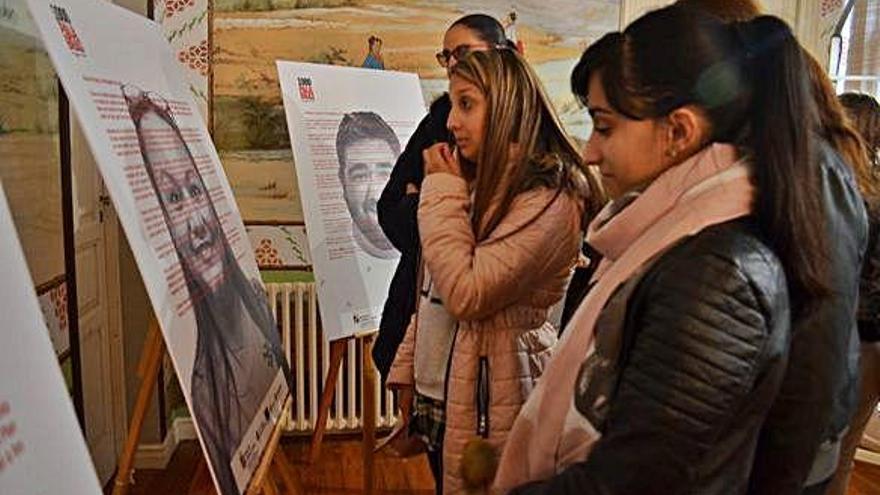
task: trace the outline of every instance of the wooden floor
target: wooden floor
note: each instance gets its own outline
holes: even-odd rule
[[[363,493],[363,476],[360,437],[326,436],[320,458],[313,466],[305,463],[308,451],[308,438],[284,438],[282,444],[307,494],[326,495],[335,495]],[[214,491],[207,471],[200,470],[201,452],[196,441],[186,441],[180,445],[165,470],[140,470],[135,473],[135,483],[129,491],[129,495],[158,495],[170,494],[213,495]],[[376,457],[376,484],[379,493],[391,495],[430,495],[434,493],[432,476],[426,459],[422,456],[405,459],[395,457],[383,451]],[[112,490],[112,482],[105,491],[108,495]]]
[[[880,494],[880,466],[873,465],[865,463],[856,462],[856,466],[849,486],[848,495],[876,495]]]
[[[304,460],[308,451],[307,439],[283,439],[285,452],[291,460],[307,494],[324,495],[335,495],[363,493],[360,442],[358,437],[326,437],[321,457],[315,465],[306,465]],[[161,471],[149,470],[137,471],[130,495],[156,495],[175,494],[208,495],[214,493],[207,471],[198,470],[201,453],[195,441],[188,441],[181,444],[174,455],[167,469]],[[378,493],[390,495],[429,495],[433,493],[433,482],[428,465],[423,456],[407,459],[400,459],[387,454],[380,454],[376,460]],[[880,467],[857,462],[848,495],[880,495]]]

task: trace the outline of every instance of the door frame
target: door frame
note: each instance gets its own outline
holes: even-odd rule
[[[112,411],[110,420],[113,426],[114,450],[117,456],[121,452],[127,430],[127,410],[122,323],[121,290],[119,275],[119,232],[117,216],[109,201],[104,200],[106,193],[101,179],[103,197],[96,199],[100,204],[102,217],[101,230],[104,246],[105,285],[104,289],[106,318],[108,329],[110,394]],[[71,369],[73,385],[73,401],[83,435],[86,434],[85,422],[76,273],[76,243],[74,223],[72,147],[72,119],[76,118],[70,110],[69,100],[59,80],[59,143],[60,149],[65,270],[68,287],[67,292],[69,317]],[[95,173],[99,174],[97,164],[93,164]]]

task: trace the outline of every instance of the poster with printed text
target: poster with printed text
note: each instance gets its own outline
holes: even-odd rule
[[[0,271],[4,275],[0,280],[0,309],[4,322],[0,337],[0,493],[7,495],[46,495],[62,493],[98,495],[101,490],[52,346],[3,189],[0,186]]]
[[[379,226],[377,208],[379,198],[398,156],[425,113],[417,75],[397,72],[278,61],[277,65],[303,209],[311,256],[316,278],[324,334],[330,341],[378,329],[382,309],[399,254]]]
[[[280,345],[280,338],[238,210],[215,149],[181,69],[159,27],[147,19],[101,0],[28,0],[31,12],[93,153],[134,254],[190,410],[216,486],[222,495],[240,494],[246,490],[289,393],[289,375]]]

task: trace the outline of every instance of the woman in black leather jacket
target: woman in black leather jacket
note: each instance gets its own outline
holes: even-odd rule
[[[594,353],[587,347],[578,350],[585,358],[573,385],[551,378],[552,362],[540,383],[555,396],[566,394],[573,405],[555,443],[542,452],[541,436],[555,428],[537,390],[517,424],[530,433],[531,448],[559,460],[549,471],[518,463],[505,451],[498,476],[518,469],[529,474],[515,493],[674,494],[678,493],[727,494],[747,493],[760,432],[784,377],[792,320],[815,310],[833,287],[826,264],[829,251],[825,211],[822,199],[823,169],[816,166],[815,154],[826,148],[815,137],[819,119],[799,46],[785,23],[770,16],[731,25],[682,7],[669,7],[644,15],[623,32],[608,35],[587,50],[572,75],[572,90],[588,105],[595,127],[584,156],[599,166],[614,202],[600,217],[609,224],[635,208],[652,209],[640,199],[660,197],[654,189],[662,183],[671,189],[694,178],[684,172],[671,183],[668,178],[723,143],[734,144],[755,190],[749,214],[697,227],[654,255],[612,293],[589,331],[594,332]],[[632,249],[662,237],[662,231],[654,238],[640,238],[629,247],[603,252],[611,267],[599,266],[596,284],[570,322],[554,363],[572,346],[601,284]],[[676,203],[694,201],[707,191],[717,195],[717,203],[727,202],[726,187],[712,189],[735,173],[735,165],[687,190]],[[700,211],[685,211],[663,226],[671,231]],[[578,441],[589,446],[580,456],[564,457]],[[528,425],[528,409],[540,411],[541,419]],[[580,422],[582,434],[566,434]],[[604,224],[590,226],[601,234]]]
[[[840,96],[840,101],[863,140],[869,157],[867,173],[859,174],[859,181],[869,214],[870,233],[867,252],[862,271],[858,317],[858,330],[861,343],[860,384],[859,402],[855,415],[843,440],[838,468],[826,495],[845,495],[853,465],[853,458],[869,420],[874,416],[880,396],[880,185],[877,180],[880,173],[880,105],[870,94],[846,93]]]

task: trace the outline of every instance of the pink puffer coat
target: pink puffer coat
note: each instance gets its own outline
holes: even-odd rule
[[[476,389],[480,358],[488,360],[489,406],[489,442],[499,453],[518,412],[544,368],[556,339],[557,329],[547,322],[549,308],[562,298],[580,246],[581,205],[567,194],[543,188],[525,192],[514,199],[509,212],[487,240],[476,244],[470,221],[470,201],[466,181],[448,173],[431,174],[423,181],[419,211],[419,226],[424,260],[447,309],[460,322],[453,346],[446,397],[446,431],[444,441],[444,493],[461,493],[463,489],[460,473],[462,452],[466,443],[477,436]],[[412,331],[410,327],[405,344],[398,350],[388,383],[412,383]]]

